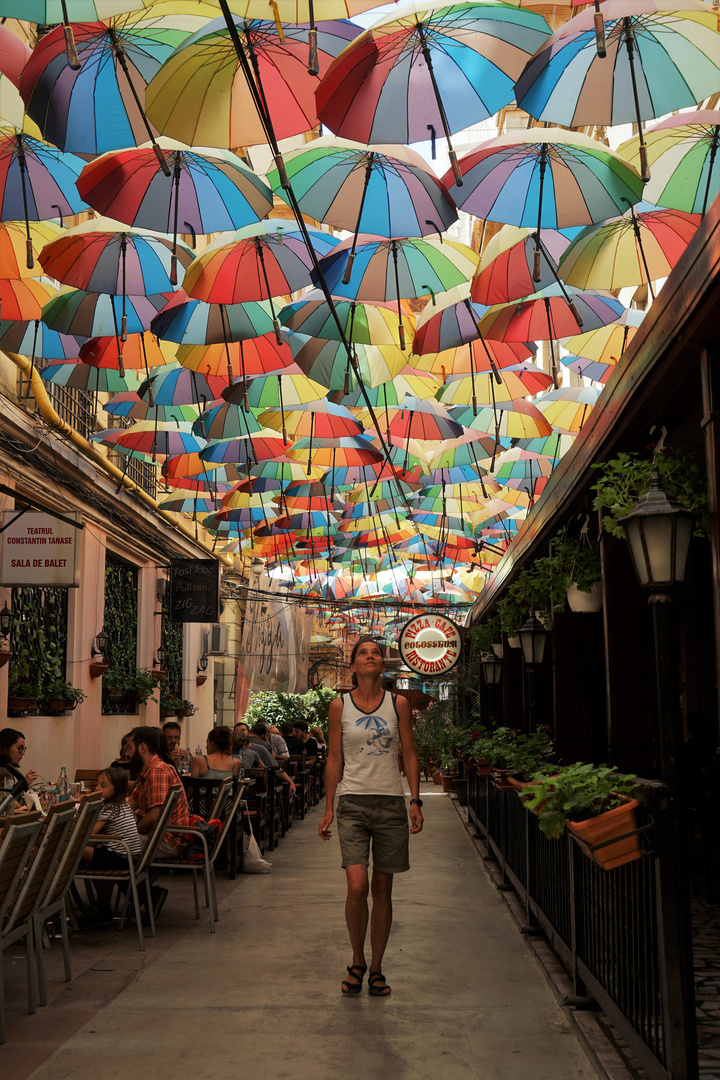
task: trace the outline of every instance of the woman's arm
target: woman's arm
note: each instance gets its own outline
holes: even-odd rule
[[[326,809],[319,825],[319,834],[322,839],[328,840],[331,836],[329,828],[334,818],[334,797],[343,772],[342,734],[342,721],[343,701],[340,697],[333,700],[329,707],[328,730],[328,754],[325,769],[326,803]]]
[[[407,699],[401,695],[397,695],[395,701],[398,717],[399,732],[402,748],[403,762],[411,793],[411,799],[419,799],[420,768],[414,744],[414,740],[410,717],[410,708]],[[422,830],[423,824],[423,817],[421,809],[417,802],[410,802],[411,833],[416,833]]]

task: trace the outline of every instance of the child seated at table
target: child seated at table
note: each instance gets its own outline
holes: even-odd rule
[[[139,855],[142,850],[135,817],[130,806],[127,802],[128,784],[128,774],[123,768],[110,767],[99,774],[96,790],[102,794],[103,804],[97,821],[93,829],[93,836],[100,836],[104,833],[122,838],[127,844],[132,856]],[[87,845],[84,852],[84,859],[95,869],[123,869],[127,867],[128,856],[126,848],[116,841],[108,839],[107,843]]]

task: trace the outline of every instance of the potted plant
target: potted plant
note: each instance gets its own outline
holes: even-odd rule
[[[500,642],[502,637],[502,631],[499,613],[495,615],[482,624],[478,624],[470,630],[470,635],[474,649],[481,654],[492,650],[494,645]]]
[[[554,745],[546,727],[539,727],[533,734],[515,733],[515,737],[507,746],[504,751],[506,766],[511,770],[507,780],[514,789],[520,790],[534,777],[555,771],[555,767],[549,763],[554,751]]]
[[[634,508],[639,498],[650,490],[653,465],[657,466],[662,486],[668,496],[695,514],[695,536],[709,537],[709,520],[707,477],[706,470],[695,452],[679,448],[668,447],[656,451],[652,460],[635,453],[620,452],[616,458],[592,465],[601,473],[592,488],[596,492],[592,507],[602,510],[602,528],[611,535],[624,540],[625,532],[619,520]]]
[[[47,708],[52,712],[62,712],[75,709],[77,705],[84,700],[87,695],[81,690],[62,680],[56,680],[47,684],[44,688],[44,696],[47,702]]]
[[[579,538],[568,535],[567,530],[563,530],[552,540],[550,556],[539,561],[547,575],[551,585],[552,604],[555,610],[564,611],[566,602],[574,612],[599,610],[602,604],[601,569],[599,544],[589,541],[583,533]]]
[[[103,695],[110,697],[120,697],[129,692],[132,688],[131,674],[117,666],[112,665],[107,667],[103,675]]]
[[[522,793],[523,802],[528,809],[538,809],[539,828],[549,839],[559,839],[567,828],[584,853],[604,869],[611,869],[642,857],[636,819],[637,801],[630,797],[637,777],[620,773],[613,767],[578,762],[561,768],[556,776],[535,776]]]
[[[155,672],[147,669],[137,669],[132,676],[132,689],[139,703],[143,706],[152,696],[154,691],[159,685],[159,681]],[[157,699],[152,698],[153,702]]]
[[[8,682],[8,710],[15,712],[26,712],[36,709],[41,690],[38,680],[38,665],[26,647],[20,645],[17,649],[10,667]]]
[[[192,715],[195,711],[195,707],[193,703],[186,699],[182,699],[180,695],[166,690],[161,690],[160,697],[160,708],[161,716],[166,716],[175,715],[180,718]]]

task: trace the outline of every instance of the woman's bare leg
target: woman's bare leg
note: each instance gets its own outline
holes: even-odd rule
[[[364,947],[368,923],[368,897],[369,887],[367,866],[361,865],[346,866],[347,892],[345,911],[346,922],[353,954],[352,964],[365,968]],[[350,984],[361,982],[354,974],[349,973],[347,979]]]

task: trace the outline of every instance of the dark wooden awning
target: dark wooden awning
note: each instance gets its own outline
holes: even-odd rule
[[[541,496],[472,609],[470,622],[475,622],[488,612],[528,558],[534,557],[582,501],[594,479],[591,463],[605,460],[620,451],[635,448],[639,436],[663,421],[676,425],[691,407],[700,407],[700,356],[703,349],[720,336],[720,198],[716,198],[683,256],[673,270],[607,384],[599,402],[572,447],[559,463]]]

